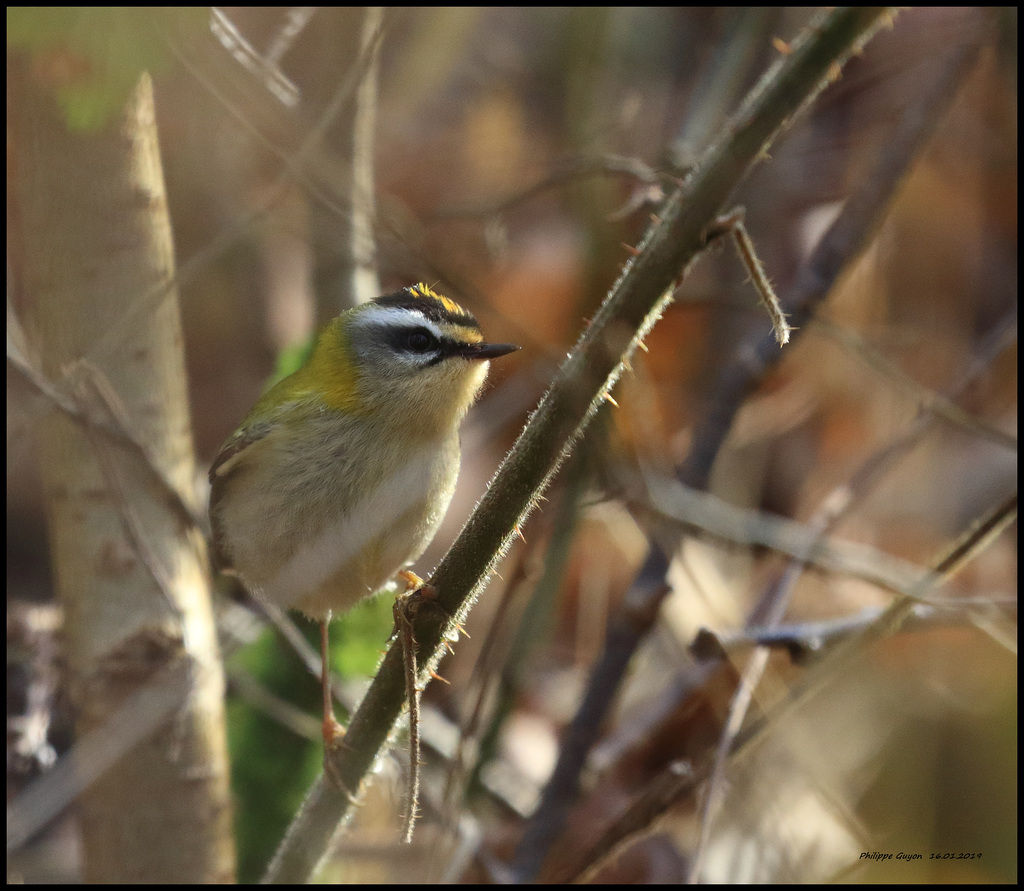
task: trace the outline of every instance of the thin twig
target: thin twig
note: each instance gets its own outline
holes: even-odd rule
[[[947,397],[921,384],[880,353],[860,336],[823,318],[815,318],[812,323],[813,327],[839,343],[885,379],[895,388],[905,393],[925,410],[953,426],[1014,452],[1018,450],[1018,441],[1016,437],[976,418]]]
[[[409,718],[409,774],[403,835],[403,841],[408,844],[412,842],[419,804],[420,764],[420,748],[419,729],[420,719],[418,707],[419,697],[415,631],[407,611],[409,606],[409,594],[401,594],[395,601],[393,612],[395,624],[395,632],[401,644],[406,683]]]
[[[304,30],[318,10],[318,7],[292,7],[287,10],[284,24],[271,42],[264,57],[268,64],[278,68],[285,54],[290,50],[299,34]]]
[[[556,169],[529,186],[494,202],[462,207],[440,208],[429,216],[431,220],[461,219],[499,216],[551,189],[584,177],[607,175],[628,176],[640,182],[654,185],[669,180],[640,159],[610,154],[592,158],[569,159],[557,165]],[[678,176],[682,173],[677,171],[674,175]]]
[[[211,7],[210,29],[213,35],[218,39],[229,54],[248,71],[260,80],[268,92],[288,107],[295,106],[299,100],[299,90],[281,71],[278,64],[284,50],[275,45],[272,52],[262,55],[254,48],[225,13],[219,7]],[[283,28],[282,35],[287,33],[291,39],[308,20],[309,16],[296,15],[292,13],[289,23],[290,27]],[[301,7],[296,10],[309,10],[311,16],[312,7]],[[294,26],[300,22],[298,30]]]
[[[790,341],[791,329],[781,308],[779,300],[766,274],[742,219],[738,219],[730,228],[738,253],[746,268],[759,298],[771,321],[774,334],[779,346],[784,346]]]
[[[686,487],[673,478],[652,476],[647,479],[650,506],[665,527],[689,531],[695,530],[737,545],[765,547],[794,558],[804,565],[856,578],[895,593],[907,593],[915,588],[928,573],[927,569],[896,557],[874,547],[847,540],[823,538],[822,529],[815,523],[799,523],[764,512],[736,507],[713,495]]]
[[[790,340],[791,330],[774,289],[769,280],[744,223],[745,210],[741,207],[737,207],[714,221],[707,234],[708,241],[725,234],[732,236],[739,258],[748,272],[752,284],[762,305],[770,318],[774,335],[780,347],[786,345]]]
[[[749,626],[737,632],[717,635],[704,631],[695,646],[705,653],[711,647],[717,647],[726,652],[747,647],[760,646],[786,650],[794,662],[801,663],[834,646],[836,642],[857,633],[878,619],[885,609],[881,607],[867,607],[854,614],[830,620],[801,622],[771,626]],[[904,630],[916,630],[948,625],[952,622],[962,623],[961,613],[981,607],[994,607],[1014,611],[1017,604],[1016,597],[1007,597],[931,600],[916,603]]]
[[[132,430],[125,411],[118,407],[118,399],[106,379],[93,377],[93,394],[95,398],[88,403],[54,384],[23,356],[11,351],[10,344],[7,359],[8,367],[19,375],[22,380],[53,407],[81,426],[90,428],[94,433],[127,449],[138,457],[152,482],[158,487],[180,519],[189,525],[204,531],[209,529],[204,517],[198,513],[161,470],[148,448],[143,444]],[[93,375],[99,374],[95,367],[83,361],[76,364],[73,369],[91,368]],[[106,411],[101,414],[96,405],[96,398]]]

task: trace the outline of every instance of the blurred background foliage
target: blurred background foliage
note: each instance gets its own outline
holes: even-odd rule
[[[424,576],[451,542],[554,370],[612,284],[674,178],[682,177],[764,69],[808,20],[806,9],[687,8],[388,8],[380,48],[374,151],[376,264],[383,292],[424,280],[473,309],[489,338],[523,344],[521,353],[494,366],[488,391],[466,424],[461,487],[438,538],[417,567]],[[986,426],[1016,437],[1016,12],[925,8],[901,12],[780,142],[734,197],[781,299],[817,240],[957,45],[978,41],[979,56],[866,251],[808,326],[741,409],[714,466],[710,490],[735,505],[802,521],[919,415],[934,394],[960,389],[956,404]],[[467,631],[424,698],[428,737],[424,818],[412,848],[398,847],[404,753],[397,747],[340,846],[331,878],[359,881],[495,879],[507,868],[615,614],[646,556],[652,532],[634,498],[638,473],[669,472],[686,459],[694,428],[709,416],[721,372],[744,359],[738,345],[768,325],[734,252],[713,247],[690,272],[605,411],[475,608]],[[937,594],[947,608],[860,652],[727,773],[725,796],[704,842],[701,877],[710,880],[1014,881],[1016,874],[1016,538],[1005,532]],[[86,81],[128,45],[151,48],[159,131],[176,245],[196,448],[207,463],[264,387],[281,353],[307,340],[317,317],[314,259],[339,238],[348,172],[334,133],[310,139],[358,59],[362,9],[223,8],[220,13],[260,55],[277,46],[278,93],[195,23],[109,10],[114,27],[74,39],[9,32],[9,51],[40,50],[72,82]],[[671,593],[635,658],[581,779],[583,789],[541,875],[550,877],[581,855],[652,777],[714,745],[749,649],[737,644],[712,672],[688,651],[700,628],[725,638],[743,630],[786,563],[767,549],[695,537],[677,551]],[[227,665],[241,879],[257,878],[319,766],[316,683],[279,632],[241,620]],[[935,419],[834,532],[922,567],[1016,486],[1016,445]],[[16,617],[51,603],[47,550],[30,434],[42,407],[14,392],[8,408],[8,630],[19,643]],[[702,828],[700,803],[684,800],[600,874],[603,881],[679,881],[689,874]],[[807,570],[798,581],[784,624],[837,621],[888,604],[892,594],[856,577]],[[391,601],[382,597],[350,614],[334,634],[335,666],[354,699],[391,634]],[[76,876],[73,809],[18,856],[23,878]],[[9,648],[9,714],[38,680],[39,645]],[[808,667],[783,649],[773,653],[754,705],[766,707]],[[48,745],[67,750],[69,718],[53,654]],[[46,767],[43,749],[13,752],[8,730],[8,795]],[[90,127],[103,103],[69,101],[69,120]],[[922,853],[923,861],[864,863],[869,851]],[[985,354],[982,345],[1009,329],[1007,346]],[[982,854],[980,859],[929,859],[930,855]]]

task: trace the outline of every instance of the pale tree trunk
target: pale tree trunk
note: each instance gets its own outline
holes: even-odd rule
[[[188,517],[194,498],[194,467],[172,246],[148,75],[140,79],[121,114],[96,133],[71,132],[34,66],[9,67],[9,160],[15,272],[28,307],[28,335],[43,373],[77,404],[88,420],[52,410],[37,429],[55,581],[62,605],[73,698],[79,710],[76,749],[83,791],[78,801],[84,856],[84,880],[91,882],[231,882],[234,868],[223,708],[223,679],[209,599],[209,579],[203,538]],[[113,763],[104,770],[83,754],[90,748]],[[150,717],[124,719],[130,707]],[[118,425],[128,433],[127,440],[109,431]]]

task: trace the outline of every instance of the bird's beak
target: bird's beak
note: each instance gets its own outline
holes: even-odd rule
[[[466,345],[460,350],[460,354],[465,358],[473,360],[484,360],[496,358],[518,350],[522,347],[512,344],[498,344],[476,343]]]

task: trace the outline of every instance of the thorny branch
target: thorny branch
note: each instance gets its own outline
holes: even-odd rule
[[[423,674],[437,662],[450,625],[463,619],[478,592],[557,469],[615,383],[631,353],[655,323],[670,298],[671,285],[702,250],[706,228],[720,214],[731,193],[763,153],[766,147],[841,69],[842,62],[869,38],[889,14],[884,8],[832,10],[819,18],[763,79],[717,143],[671,198],[566,362],[462,532],[429,581],[438,590],[438,603],[451,617],[450,623],[422,614],[415,623]],[[346,788],[359,789],[399,716],[406,695],[401,645],[393,645],[349,728],[345,749],[338,752],[336,768]],[[338,824],[351,813],[352,802],[320,782],[314,786],[269,869],[267,880],[276,882],[307,881],[327,852]]]
[[[955,52],[943,76],[917,106],[908,113],[880,155],[872,173],[864,179],[865,187],[847,201],[842,211],[803,266],[787,298],[786,308],[797,327],[805,326],[841,275],[867,246],[900,183],[934,129],[976,56],[977,44],[973,42]],[[747,359],[726,364],[717,386],[706,401],[707,410],[702,423],[698,426],[689,455],[678,472],[680,479],[694,489],[704,488],[712,465],[743,401],[781,357],[771,332],[737,346],[737,353]],[[577,781],[559,780],[562,793],[546,792],[519,849],[529,853],[530,869],[518,872],[521,877],[535,874],[545,851],[559,833],[566,809],[563,792],[579,788]],[[668,560],[662,547],[655,547],[626,597],[627,609],[635,609],[634,600],[661,596],[659,585],[668,569]],[[588,738],[570,730],[566,737],[576,745],[563,747],[554,777],[579,774],[596,734],[597,721],[588,716],[585,723],[594,730]],[[602,696],[605,710],[614,697],[623,673],[610,678],[601,664],[595,670],[585,698],[587,715],[595,709],[590,698]],[[624,668],[630,655],[608,650],[604,658]],[[604,694],[592,690],[599,680]]]

